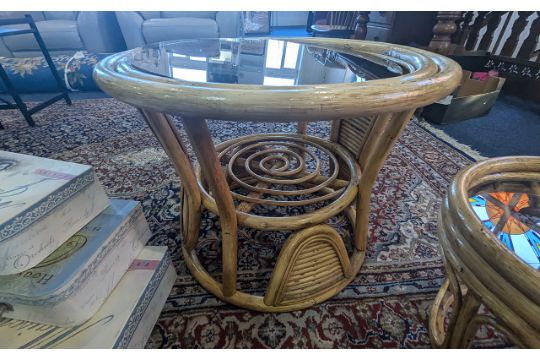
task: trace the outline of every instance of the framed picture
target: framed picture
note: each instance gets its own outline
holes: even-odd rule
[[[246,11],[244,18],[244,29],[245,33],[254,34],[266,34],[270,32],[270,11]]]

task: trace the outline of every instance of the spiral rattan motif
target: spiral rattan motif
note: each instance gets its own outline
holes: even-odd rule
[[[228,141],[216,146],[217,156],[225,172],[227,183],[233,197],[237,202],[237,210],[244,213],[243,223],[262,230],[304,227],[303,223],[312,216],[329,217],[335,215],[349,207],[358,191],[357,187],[361,173],[360,169],[351,153],[341,145],[312,136],[289,134],[264,134],[266,135],[246,136]],[[272,217],[272,224],[260,221],[261,217],[251,212],[255,205],[286,207],[313,207],[308,214],[284,217]],[[212,211],[218,211],[216,204],[199,167],[196,172],[204,204]]]
[[[279,198],[294,197],[306,195],[313,195],[332,185],[339,172],[339,165],[336,156],[327,149],[313,142],[288,136],[283,136],[260,141],[252,139],[237,142],[220,153],[218,158],[222,159],[230,152],[227,167],[227,174],[232,180],[234,185],[266,197],[270,196],[270,199],[244,195],[240,194],[233,189],[233,196],[237,199],[254,203],[281,206],[307,205],[334,198],[341,194],[344,189],[340,188],[323,195],[310,197],[304,200],[279,200]],[[316,180],[323,176],[321,169],[321,159],[315,151],[308,149],[306,145],[314,147],[329,159],[329,165],[333,170],[330,176],[320,181]],[[279,189],[285,186],[292,186],[296,189],[290,190]],[[247,173],[247,177],[240,177],[239,171]],[[313,163],[313,170],[307,167]]]

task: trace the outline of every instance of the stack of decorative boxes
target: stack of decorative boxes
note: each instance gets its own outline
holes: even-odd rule
[[[139,202],[127,200],[108,199],[90,166],[0,151],[0,316],[0,348],[94,348],[143,347],[171,290],[176,274],[165,247],[144,247],[151,234]]]

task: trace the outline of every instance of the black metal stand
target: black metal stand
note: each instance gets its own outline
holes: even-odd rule
[[[45,101],[30,109],[25,104],[9,78],[1,63],[0,64],[0,78],[4,84],[9,94],[13,98],[14,104],[4,99],[0,98],[0,109],[19,109],[27,122],[31,127],[35,125],[32,115],[59,100],[64,99],[68,105],[72,104],[68,91],[63,81],[60,77],[50,55],[38,30],[35,23],[30,15],[25,15],[25,18],[11,19],[0,19],[0,26],[23,24],[29,24],[29,29],[18,30],[5,28],[0,30],[0,37],[31,33],[33,34],[46,61],[57,83],[59,94]],[[3,129],[1,122],[0,123],[0,129]]]

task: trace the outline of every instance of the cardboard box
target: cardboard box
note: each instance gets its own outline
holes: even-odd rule
[[[452,123],[484,115],[488,113],[494,104],[498,96],[505,81],[505,78],[490,76],[484,81],[471,78],[472,72],[463,69],[463,74],[461,86],[452,94],[434,104],[425,107],[422,113],[425,119],[431,122],[441,124],[448,123]]]

